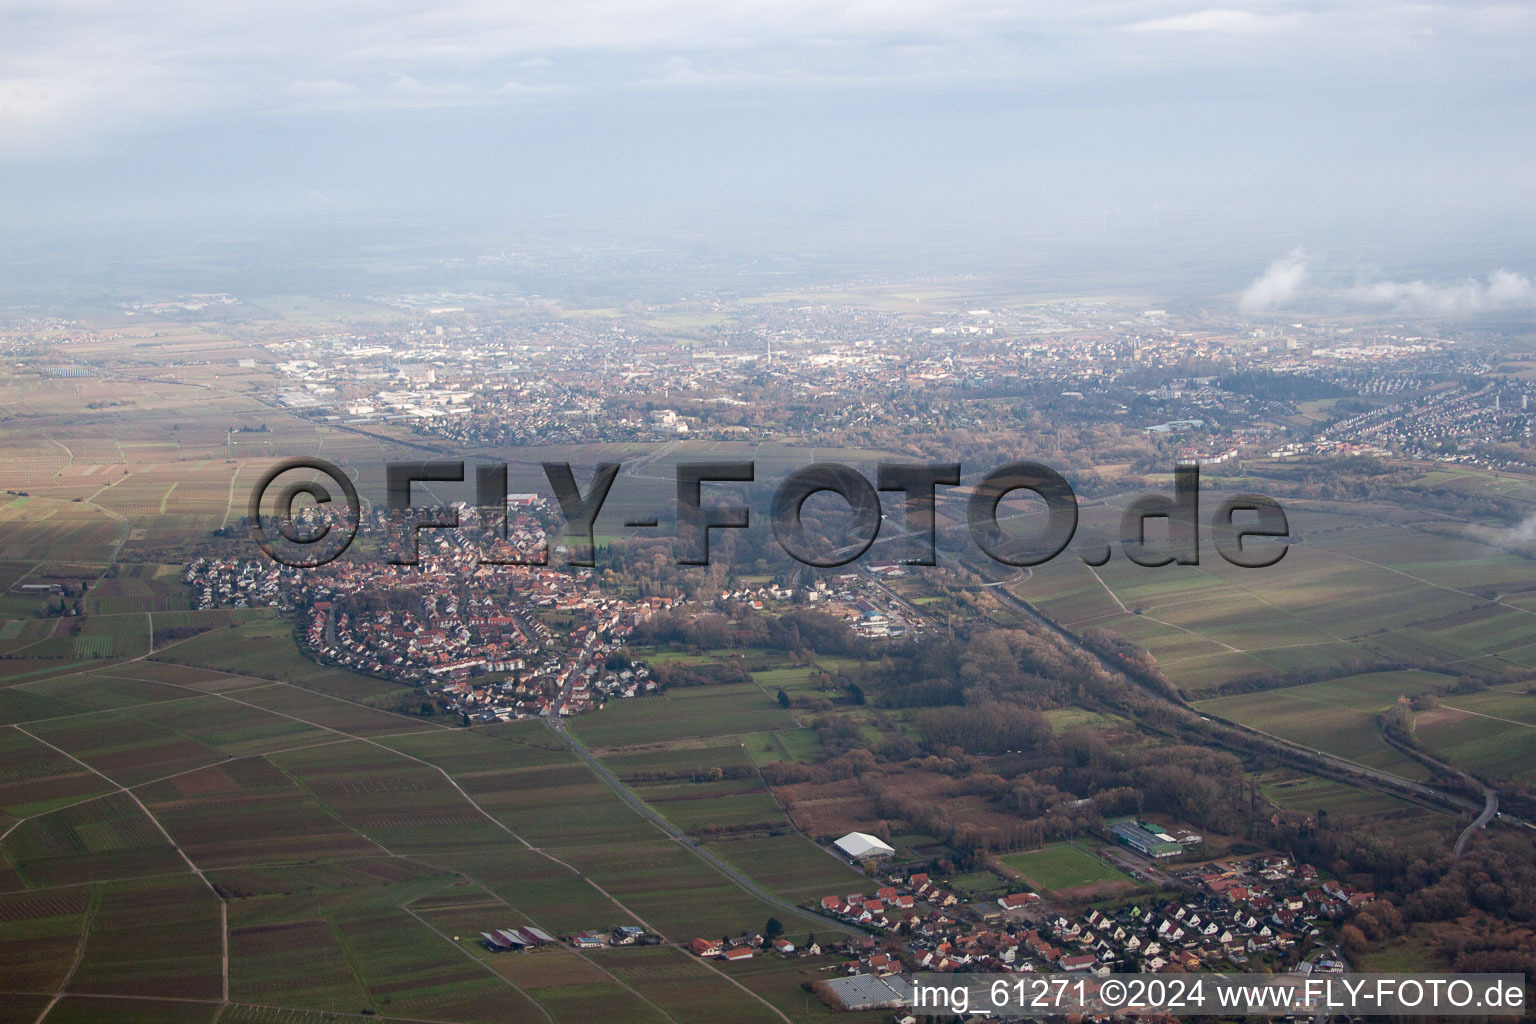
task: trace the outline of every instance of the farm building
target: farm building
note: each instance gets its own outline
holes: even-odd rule
[[[487,947],[494,951],[502,951],[514,949],[521,949],[536,943],[521,929],[496,929],[490,932],[481,932]]]
[[[499,929],[481,933],[487,948],[496,952],[553,943],[555,938],[541,929],[529,925],[517,928]]]
[[[893,848],[876,837],[858,832],[852,832],[835,841],[834,845],[852,860],[881,859],[892,856],[896,853]]]
[[[632,945],[645,936],[645,930],[638,926],[621,926],[615,928],[612,934],[612,942],[614,946]]]

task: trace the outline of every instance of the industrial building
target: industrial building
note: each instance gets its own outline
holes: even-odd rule
[[[1128,819],[1118,822],[1108,823],[1109,832],[1116,839],[1138,852],[1156,859],[1164,859],[1177,856],[1184,852],[1184,847],[1171,835],[1165,832],[1158,826],[1134,819]]]

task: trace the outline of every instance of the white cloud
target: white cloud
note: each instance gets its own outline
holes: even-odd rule
[[[286,89],[290,95],[301,98],[317,99],[350,98],[359,94],[361,90],[357,85],[331,78],[295,81]]]
[[[1346,292],[1346,297],[1356,302],[1410,312],[1453,315],[1536,307],[1536,285],[1525,275],[1501,269],[1492,272],[1484,282],[1469,279],[1456,283],[1440,284],[1418,280],[1407,282],[1388,281],[1359,284]]]
[[[1510,528],[1495,528],[1479,526],[1473,526],[1470,532],[1477,538],[1494,547],[1511,551],[1529,553],[1536,552],[1536,516],[1531,516]]]
[[[1282,306],[1294,299],[1307,277],[1308,260],[1301,248],[1297,247],[1291,253],[1271,263],[1264,273],[1246,287],[1239,299],[1239,308],[1245,312],[1261,312]]]
[[[1055,0],[1010,4],[989,0],[637,0],[437,0],[431,5],[386,1],[216,0],[76,0],[55,4],[0,2],[0,158],[50,157],[69,147],[175,126],[228,120],[254,113],[528,102],[532,97],[516,83],[550,86],[549,96],[624,95],[647,81],[706,95],[722,86],[760,89],[982,84],[1038,90],[1065,103],[1101,104],[1107,82],[1140,101],[1170,81],[1212,71],[1275,84],[1266,99],[1285,94],[1303,73],[1325,66],[1341,79],[1388,93],[1395,82],[1422,88],[1427,73],[1455,82],[1508,80],[1510,97],[1522,97],[1536,9],[1510,4],[1426,5],[1418,0],[1318,0],[1302,12],[1265,0],[1242,0],[1244,7],[1201,7],[1198,0]]]
[[[1470,277],[1454,282],[1408,281],[1362,281],[1348,288],[1312,288],[1305,291],[1314,298],[1416,314],[1463,315],[1506,310],[1536,308],[1536,282],[1524,274],[1499,268],[1480,281]],[[1245,312],[1256,313],[1285,307],[1302,295],[1308,282],[1310,258],[1298,247],[1274,262],[1242,291],[1238,307]]]
[[[1250,33],[1278,31],[1296,27],[1308,20],[1309,15],[1303,12],[1283,14],[1266,14],[1243,10],[1223,9],[1210,9],[1182,15],[1145,20],[1127,25],[1126,30],[1140,32],[1199,32]]]

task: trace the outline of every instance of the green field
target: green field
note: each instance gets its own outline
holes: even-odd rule
[[[820,742],[814,730],[807,728],[782,730],[747,734],[741,738],[752,760],[759,766],[777,761],[812,761],[821,754]]]
[[[1443,706],[1530,726],[1536,729],[1536,695],[1528,692],[1533,687],[1523,683],[1513,688],[1487,690],[1482,692],[1447,695],[1441,702]]]
[[[1389,815],[1418,817],[1423,814],[1422,809],[1398,798],[1361,789],[1334,781],[1307,776],[1286,776],[1266,780],[1260,784],[1263,794],[1282,808],[1313,814],[1320,810],[1336,815],[1380,818]]]
[[[1476,540],[1417,529],[1413,513],[1376,507],[1371,515],[1351,514],[1349,507],[1317,502],[1286,503],[1293,535],[1302,537],[1278,564],[1263,570],[1239,570],[1211,554],[1197,565],[1147,569],[1118,557],[1094,571],[1075,559],[1057,559],[1037,569],[1013,591],[1071,628],[1105,628],[1149,649],[1166,675],[1192,697],[1254,674],[1312,673],[1323,677],[1352,675],[1373,664],[1409,662],[1430,669],[1474,659],[1488,669],[1524,671],[1536,664],[1536,617],[1520,610],[1530,578],[1529,561]],[[1114,534],[1124,499],[1116,499],[1102,508],[1084,510],[1084,523]],[[1490,587],[1517,594],[1495,603],[1479,595]]]
[[[1536,698],[1520,693],[1486,691],[1482,693],[1452,695],[1443,699],[1439,708],[1415,716],[1415,737],[1436,754],[1487,778],[1529,780],[1536,775],[1536,726],[1527,721],[1536,707]]]
[[[1390,672],[1343,678],[1329,682],[1213,699],[1197,703],[1196,707],[1205,712],[1372,767],[1420,781],[1428,777],[1427,768],[1390,747],[1379,733],[1378,717],[1400,697],[1435,692],[1447,683],[1446,677],[1422,672]]]
[[[292,642],[293,625],[291,621],[276,618],[268,608],[251,615],[251,620],[203,633],[155,654],[154,659],[180,665],[202,667],[226,673],[298,684],[312,690],[366,703],[388,703],[398,696],[398,687],[393,684],[318,664],[305,657]]]
[[[843,860],[800,836],[786,835],[727,838],[711,842],[711,849],[725,860],[796,901],[818,900],[822,896],[841,892],[851,886],[856,889],[868,882],[868,878],[847,865]]]
[[[1092,851],[1094,847],[1063,842],[1049,844],[1036,851],[1003,855],[998,860],[1022,874],[1037,890],[1046,893],[1057,893],[1081,887],[1107,883],[1130,882],[1129,877],[1122,871],[1101,861]]]
[[[68,666],[33,677],[35,658],[1,692],[0,743],[0,810],[7,833],[1,842],[0,959],[10,977],[49,991],[59,987],[82,949],[74,978],[48,1020],[88,1020],[93,1008],[127,1020],[209,1020],[220,1009],[219,943],[231,950],[227,1021],[303,1021],[303,1014],[335,1010],[382,1019],[591,1021],[712,1021],[723,1006],[739,1021],[777,1021],[764,1000],[788,999],[813,967],[765,962],[743,990],[674,950],[605,950],[601,962],[559,949],[494,958],[473,941],[482,929],[529,922],[561,934],[639,919],[676,941],[761,927],[776,912],[638,816],[539,722],[518,722],[468,729],[378,710],[365,701],[392,694],[391,685],[319,667],[297,654],[288,623],[252,612],[143,660]],[[776,833],[722,834],[709,841],[719,855],[796,902],[858,883],[860,875],[792,832],[737,733],[809,738],[757,683],[687,689],[653,700],[622,702],[580,721],[613,746],[651,745],[610,753],[609,762],[654,807],[684,828],[702,833],[765,825]],[[148,637],[148,612],[92,616],[90,638]],[[156,612],[166,627],[197,624],[205,612]]]
[[[700,737],[712,737],[791,728],[794,723],[770,696],[751,683],[673,688],[656,697],[612,703],[602,714],[578,718],[570,725],[591,747],[622,747]]]
[[[1043,713],[1057,732],[1079,727],[1089,727],[1100,729],[1126,724],[1124,720],[1112,715],[1079,707],[1049,709]]]
[[[703,777],[713,769],[749,768],[754,764],[741,740],[727,737],[665,747],[607,755],[603,760],[622,778],[643,781],[674,776]]]

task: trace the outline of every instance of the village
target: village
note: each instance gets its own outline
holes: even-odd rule
[[[826,895],[808,908],[866,934],[811,933],[799,944],[782,934],[783,924],[772,918],[765,929],[716,938],[697,937],[683,944],[695,957],[732,963],[770,956],[810,960],[819,976],[808,987],[836,1010],[892,1009],[897,1021],[913,1019],[903,1011],[913,975],[931,973],[986,974],[1077,974],[1092,977],[1115,973],[1200,971],[1342,973],[1347,966],[1329,936],[1331,923],[1374,902],[1376,896],[1332,879],[1320,880],[1316,868],[1273,854],[1192,863],[1174,874],[1178,889],[1084,905],[1020,890],[989,901],[969,902],[929,871],[887,863],[896,851],[875,836],[852,832],[831,847],[872,876],[869,892]],[[482,931],[483,946],[497,954],[561,945],[583,951],[663,942],[637,925],[586,931],[558,938],[537,927],[523,926]]]
[[[663,686],[648,666],[631,660],[625,644],[640,622],[690,602],[678,594],[635,595],[592,568],[547,564],[552,503],[535,495],[509,494],[507,523],[501,531],[478,530],[477,509],[454,507],[461,528],[406,532],[384,512],[364,519],[383,536],[383,560],[339,559],[318,568],[297,569],[268,559],[198,557],[183,572],[195,609],[269,607],[297,618],[300,649],[317,662],[424,689],[436,709],[481,722],[580,714],[600,708],[605,701],[655,694]],[[907,571],[889,563],[796,584],[751,583],[707,595],[719,607],[741,606],[756,611],[799,604],[813,607],[845,624],[855,634],[871,641],[919,639],[928,626],[915,607],[888,588]],[[302,524],[315,515],[313,506],[295,516]]]
[[[876,837],[854,832],[832,844],[837,851],[871,875],[872,888],[866,892],[826,895],[812,906],[818,912],[869,934],[797,948],[782,939],[768,944],[754,931],[722,942],[698,937],[688,945],[698,957],[738,960],[766,952],[804,957],[833,957],[816,989],[836,1008],[851,1010],[895,1008],[915,973],[1081,973],[1087,976],[1143,972],[1238,971],[1342,972],[1346,966],[1329,937],[1332,923],[1375,902],[1376,896],[1332,879],[1320,880],[1318,870],[1277,853],[1193,863],[1170,876],[1175,888],[1135,896],[1084,903],[1049,899],[1031,891],[1016,891],[988,901],[967,901],[929,871],[888,863],[896,851]],[[1178,855],[1154,849],[1144,854],[1167,861]],[[1105,838],[1114,837],[1119,824],[1106,827]]]

